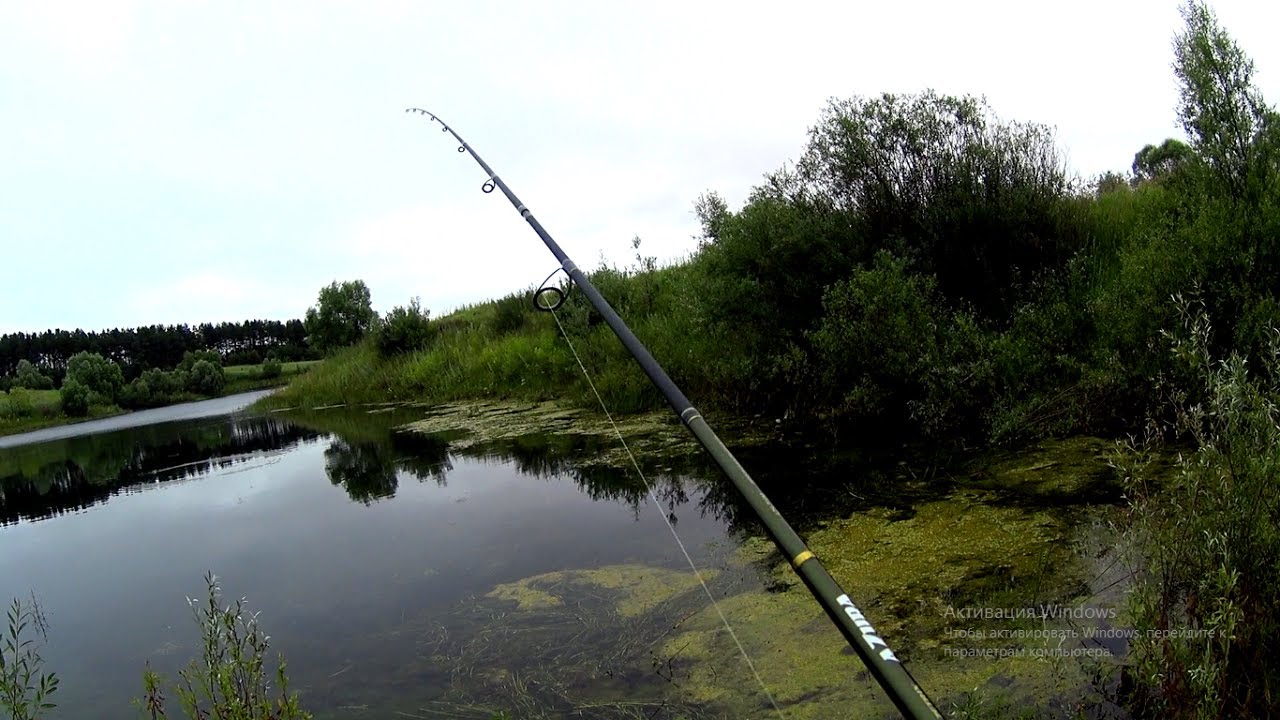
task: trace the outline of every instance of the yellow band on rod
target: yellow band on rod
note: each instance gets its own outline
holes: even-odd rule
[[[814,553],[809,550],[805,550],[798,554],[792,561],[794,567],[798,568],[806,561],[815,557]]]

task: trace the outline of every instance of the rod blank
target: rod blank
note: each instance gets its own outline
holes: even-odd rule
[[[438,123],[460,143],[459,150],[469,153],[489,177],[481,188],[485,193],[500,190],[541,239],[662,394],[675,413],[722,470],[765,526],[771,538],[898,709],[910,720],[941,719],[941,715],[868,620],[777,510],[692,404],[584,274],[564,252],[527,207],[481,157],[452,128],[430,111],[410,107],[406,112],[422,114]]]

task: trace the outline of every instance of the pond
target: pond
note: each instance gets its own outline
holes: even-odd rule
[[[292,686],[318,718],[403,717],[488,718],[499,710],[517,717],[777,717],[727,636],[663,520],[670,519],[758,668],[766,689],[791,717],[893,716],[888,703],[722,482],[675,425],[655,416],[630,419],[622,427],[654,492],[651,497],[598,420],[545,406],[373,406],[257,414],[243,411],[255,394],[76,426],[0,446],[0,600],[34,593],[51,621],[44,659],[63,678],[55,717],[132,718],[146,664],[170,678],[199,652],[200,639],[186,599],[204,597],[204,572],[215,572],[227,599],[244,598],[287,661]],[[1112,561],[1100,551],[1099,515],[1111,500],[1101,441],[1083,440],[1038,449],[1041,454],[992,458],[964,479],[919,476],[911,467],[865,468],[849,457],[797,462],[758,437],[738,442],[740,455],[783,512],[794,518],[832,570],[939,702],[965,701],[964,692],[985,684],[1002,697],[1030,697],[1060,706],[1093,701],[1090,664],[1073,659],[1048,664],[1026,651],[1046,643],[1019,639],[1023,654],[968,656],[953,650],[1009,646],[1008,634],[993,645],[956,631],[975,624],[946,608],[1040,604],[1114,606]],[[1000,619],[986,619],[978,627],[1032,627]]]

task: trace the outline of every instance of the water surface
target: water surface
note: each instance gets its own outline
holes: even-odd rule
[[[611,490],[610,472],[583,481],[528,441],[505,452],[494,448],[464,456],[449,452],[447,441],[392,436],[390,427],[414,415],[347,411],[348,420],[364,430],[356,437],[316,431],[274,415],[226,414],[249,398],[237,398],[216,407],[166,409],[153,424],[140,424],[144,412],[75,427],[93,434],[35,433],[41,439],[0,450],[0,596],[36,594],[52,622],[45,660],[63,679],[57,699],[62,717],[136,717],[128,701],[139,694],[143,664],[170,674],[196,654],[198,636],[185,598],[203,596],[203,572],[216,572],[228,597],[246,596],[288,661],[294,685],[320,714],[345,706],[414,708],[448,690],[419,657],[419,638],[401,630],[406,623],[442,620],[462,602],[522,577],[569,568],[630,564],[676,567],[678,556],[658,511],[650,511],[632,482]],[[727,534],[722,522],[701,512],[697,493],[670,502],[683,538],[695,549]]]
[[[59,717],[127,718],[146,664],[170,677],[200,650],[187,598],[204,596],[203,573],[215,571],[228,598],[245,597],[288,662],[292,684],[318,718],[409,717],[488,718],[499,709],[519,718],[647,718],[776,717],[673,542],[663,517],[674,524],[776,700],[795,718],[894,717],[892,708],[744,510],[732,489],[698,456],[679,451],[660,433],[634,446],[651,448],[640,461],[658,496],[656,506],[637,477],[601,460],[617,450],[609,437],[569,432],[538,433],[538,416],[520,436],[477,442],[455,432],[424,434],[397,430],[429,411],[403,407],[336,408],[278,414],[241,413],[253,394],[16,436],[0,449],[0,599],[35,593],[51,620],[45,659],[62,678]],[[1106,545],[1079,520],[1114,494],[1099,441],[1082,439],[1001,458],[965,477],[901,465],[873,466],[828,451],[804,462],[766,446],[739,449],[741,458],[939,703],[963,702],[973,687],[1050,708],[1081,705],[1083,663],[956,658],[975,641],[958,630],[1010,630],[1008,623],[955,620],[952,608],[1116,602]]]

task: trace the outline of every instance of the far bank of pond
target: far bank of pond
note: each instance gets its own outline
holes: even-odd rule
[[[198,638],[182,597],[196,594],[206,568],[221,575],[228,597],[246,596],[289,663],[294,685],[318,717],[391,716],[474,717],[504,709],[514,717],[689,718],[774,716],[657,513],[669,514],[774,698],[792,718],[892,717],[892,708],[727,486],[675,423],[658,414],[626,418],[619,423],[655,493],[629,471],[608,426],[589,414],[546,406],[475,404],[431,408],[385,405],[167,419],[0,449],[0,576],[37,591],[53,619],[47,658],[63,677],[63,710],[126,718],[145,662],[170,674],[193,655]],[[1123,642],[1119,564],[1107,522],[1120,498],[1107,459],[1110,442],[1085,437],[1043,444],[1025,452],[979,458],[949,472],[910,464],[869,464],[852,457],[796,456],[744,422],[731,433],[735,452],[937,701],[948,708],[973,703],[1057,711],[1104,702]]]
[[[67,426],[143,411],[131,410],[114,405],[91,405],[85,417],[74,417],[63,414],[60,395],[57,390],[20,390],[24,395],[22,410],[14,408],[14,394],[0,391],[0,439],[47,428]],[[277,376],[267,376],[261,366],[251,365],[230,366],[223,368],[226,384],[221,395],[217,397],[203,397],[188,393],[189,400],[148,409],[154,410],[212,400],[226,399],[262,390],[273,390],[284,386],[316,365],[321,361],[298,361],[285,363]]]

